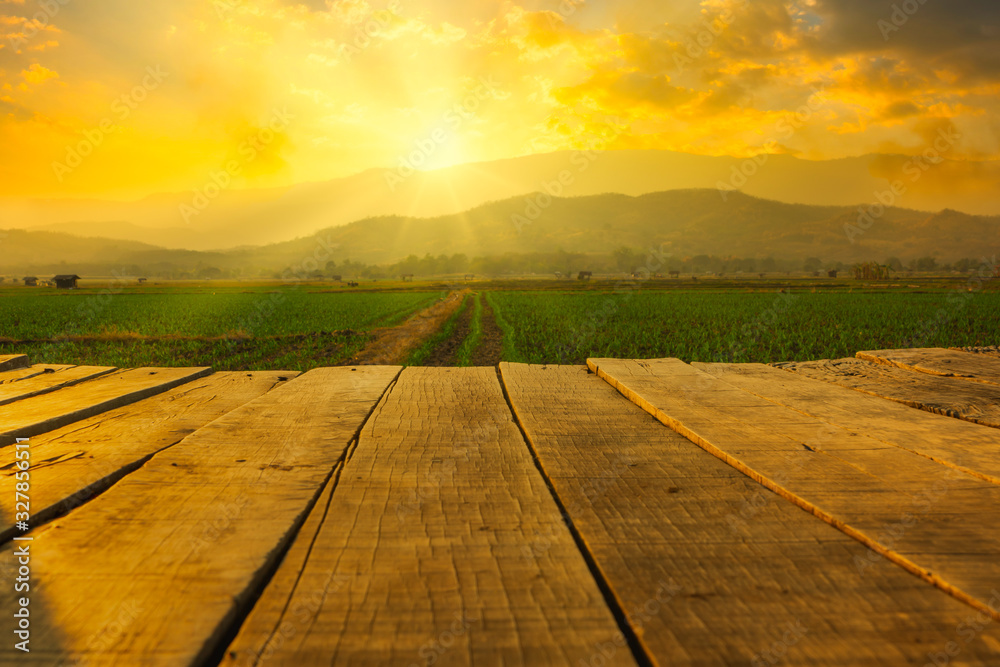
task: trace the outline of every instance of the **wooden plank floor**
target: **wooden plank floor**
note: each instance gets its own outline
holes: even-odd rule
[[[852,563],[857,543],[848,536],[757,485],[754,481],[660,424],[584,368],[500,364],[512,404],[568,512],[634,624],[642,629],[642,641],[658,664],[721,665],[745,663],[791,627],[806,631],[784,657],[788,664],[833,665],[884,665],[919,664],[929,644],[946,644],[969,610],[961,601],[944,599],[940,592],[899,568],[882,568],[863,574]],[[544,551],[548,543],[543,535],[531,548]],[[987,657],[990,651],[981,645],[979,655]]]
[[[46,365],[17,354],[1,358],[0,416],[0,612],[11,620],[22,595],[30,595],[30,653],[0,644],[0,664],[65,665],[564,665],[1000,665],[1000,486],[1000,431],[997,427],[998,357],[953,350],[866,351],[853,360],[784,367],[595,359],[587,367],[506,365],[476,369],[361,366],[294,372],[212,373],[210,369],[95,369]],[[31,510],[16,508],[17,438],[28,437]],[[14,591],[18,551],[30,545],[30,592]],[[15,524],[26,512],[29,532]]]
[[[12,382],[16,382],[26,378],[38,376],[44,373],[57,372],[75,367],[72,365],[62,365],[36,364],[16,369],[0,372],[0,385],[8,384]]]
[[[629,361],[591,360],[592,366],[630,398],[666,424],[747,475],[863,543],[872,551],[986,613],[1000,581],[1000,534],[994,529],[1000,522],[1000,486],[857,431],[832,424],[763,399],[678,360]],[[993,428],[969,425],[983,430],[1000,443],[1000,437]],[[964,514],[975,520],[955,520]]]
[[[861,359],[894,366],[927,374],[948,377],[955,377],[975,382],[1000,385],[1000,360],[992,355],[976,354],[944,348],[922,348],[920,349],[863,351],[857,353],[857,357]]]
[[[844,388],[758,364],[694,364],[692,366],[769,402],[783,406],[824,423],[840,427],[921,455],[1000,485],[1000,447],[996,446],[1000,436],[996,431],[944,416],[923,412]]]
[[[114,371],[115,367],[79,366],[70,366],[24,378],[14,382],[10,382],[0,387],[0,405],[4,405],[45,393],[104,375]]]
[[[301,535],[312,546],[308,559],[289,561],[291,570],[278,573],[285,580],[300,575],[294,586],[282,586],[280,595],[264,597],[232,648],[236,661],[254,654],[266,657],[264,664],[284,665],[341,663],[356,665],[408,664],[424,661],[423,655],[444,656],[449,664],[494,665],[574,664],[591,659],[598,644],[615,641],[617,626],[511,416],[494,369],[408,368],[376,411],[345,466],[317,531]],[[536,532],[549,536],[550,547],[536,559],[524,558],[522,548]],[[634,665],[630,652],[619,649],[607,665]],[[274,633],[286,622],[300,626],[290,637]],[[286,613],[288,608],[308,609],[302,619]]]
[[[963,379],[930,375],[904,369],[897,366],[876,363],[856,358],[786,363],[777,365],[782,369],[901,403],[908,406],[993,427],[1000,428],[1000,388],[986,383],[969,382]]]
[[[177,443],[192,432],[273,388],[279,382],[294,378],[299,373],[277,372],[219,373],[198,379],[132,406],[123,407],[80,421],[31,439],[32,467],[31,524],[38,525],[83,503],[147,461],[155,454]],[[13,522],[15,503],[13,494],[0,494],[0,544],[15,535]],[[0,449],[0,471],[6,489],[11,487],[17,472],[15,448]]]

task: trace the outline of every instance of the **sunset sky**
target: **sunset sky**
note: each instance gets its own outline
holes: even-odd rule
[[[376,167],[394,167],[416,154],[423,169],[579,147],[664,149],[711,155],[749,155],[765,150],[786,152],[814,160],[881,152],[919,154],[944,130],[961,135],[949,158],[976,160],[1000,158],[1000,5],[994,0],[900,0],[895,4],[881,0],[619,0],[386,1],[190,0],[142,3],[131,0],[0,0],[0,196],[135,198],[153,193],[190,191],[233,163],[239,167],[232,187],[270,187],[345,176]]]

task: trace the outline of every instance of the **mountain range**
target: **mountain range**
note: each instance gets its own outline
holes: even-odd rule
[[[1000,250],[1000,216],[972,215],[948,209],[933,213],[895,207],[865,207],[862,215],[856,207],[789,204],[716,189],[688,189],[638,195],[608,194],[579,197],[552,197],[543,191],[483,204],[461,213],[422,218],[395,215],[371,217],[344,225],[330,226],[301,238],[266,245],[211,252],[171,249],[134,241],[76,237],[63,232],[14,230],[0,231],[0,273],[39,272],[107,273],[113,268],[127,266],[146,273],[214,267],[239,270],[247,274],[307,265],[311,257],[318,258],[321,269],[327,260],[387,264],[412,256],[464,254],[469,257],[556,252],[607,255],[624,246],[644,255],[651,249],[678,259],[702,254],[723,257],[796,259],[814,257],[847,263],[897,257],[905,261],[929,255],[943,262],[994,255]]]
[[[829,161],[813,161],[782,154],[761,155],[754,158],[711,157],[664,151],[557,152],[409,174],[389,169],[377,169],[341,179],[279,188],[239,190],[217,186],[209,175],[197,192],[156,194],[136,201],[0,199],[0,229],[24,229],[141,242],[154,246],[188,250],[230,250],[238,246],[264,246],[310,236],[320,230],[375,218],[385,224],[386,215],[433,219],[466,213],[478,221],[493,204],[537,192],[569,199],[608,194],[634,197],[667,191],[710,189],[714,192],[698,200],[699,206],[715,199],[709,209],[670,213],[694,220],[706,215],[717,221],[739,219],[747,200],[734,195],[744,194],[785,203],[826,207],[812,217],[833,215],[831,207],[875,206],[880,198],[897,207],[913,210],[944,211],[944,218],[962,214],[1000,215],[1000,161],[951,161],[937,157],[917,158],[893,155],[873,155]],[[672,221],[664,218],[640,219],[602,208],[604,220],[640,225],[636,230],[616,228],[607,237],[649,236],[649,226]],[[374,234],[380,250],[357,249],[373,257],[388,257],[385,238]],[[740,238],[743,231],[720,224],[716,232]],[[574,244],[583,229],[567,229],[566,243]],[[344,232],[352,243],[365,234],[354,227]],[[803,233],[820,240],[830,230],[826,227]],[[897,195],[888,193],[891,182],[899,181],[905,190]],[[507,238],[498,246],[524,248],[524,244]],[[906,214],[927,221],[931,214]],[[539,231],[519,237],[537,239]],[[798,245],[813,247],[803,236]],[[410,252],[397,245],[391,252]],[[601,202],[623,202],[627,199],[608,199]],[[775,220],[776,229],[783,229],[781,220]],[[734,241],[726,246],[747,247]],[[838,245],[823,254],[840,251]]]

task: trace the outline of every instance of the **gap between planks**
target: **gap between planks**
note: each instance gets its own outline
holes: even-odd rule
[[[898,550],[898,544],[891,548],[811,501],[781,484],[711,441],[720,438],[717,423],[723,415],[709,421],[688,416],[691,421],[669,414],[643,395],[644,391],[663,391],[661,383],[686,381],[688,386],[704,401],[706,385],[698,382],[721,383],[717,388],[727,384],[676,359],[637,361],[606,359],[588,359],[588,367],[597,373],[626,397],[653,415],[663,423],[757,482],[842,531],[876,553],[972,607],[996,620],[1000,620],[1000,608],[994,608],[984,600],[992,599],[985,591],[989,587],[986,581],[970,582],[980,592],[980,598],[964,590],[939,574],[940,567],[947,564],[947,553],[944,564],[939,560],[932,571]],[[728,384],[728,389],[744,395],[747,405],[754,405],[762,399]],[[628,379],[619,379],[616,374],[628,375],[631,379],[642,378],[638,386],[646,388],[641,390],[632,387]],[[962,567],[965,563],[960,561],[951,564],[950,573],[963,572]],[[693,398],[675,394],[680,405],[687,405]],[[706,429],[715,434],[710,438],[698,432]],[[771,424],[768,432],[774,432],[781,424]],[[994,486],[986,483],[985,489],[992,491]],[[918,521],[917,528],[927,530]],[[633,369],[642,369],[642,373],[635,373]],[[749,424],[742,424],[740,428],[749,428]],[[923,557],[930,557],[935,554],[926,553]],[[718,412],[722,405],[713,407]],[[615,368],[614,372],[609,372],[608,367]],[[669,368],[670,374],[663,374]]]

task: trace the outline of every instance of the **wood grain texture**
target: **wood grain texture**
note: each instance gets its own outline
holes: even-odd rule
[[[1000,360],[990,355],[978,354],[944,348],[921,348],[915,349],[863,351],[856,353],[857,358],[875,363],[885,364],[937,376],[954,377],[969,381],[1000,385]]]
[[[984,383],[978,383],[950,377],[934,376],[889,365],[874,363],[856,358],[782,363],[773,366],[804,376],[827,382],[900,403],[907,406],[995,428],[1000,428],[1000,388]]]
[[[46,372],[22,379],[16,382],[0,385],[0,406],[53,391],[108,374],[116,370],[114,367],[88,366],[70,366],[63,369]]]
[[[260,591],[366,417],[399,369],[385,367],[366,369],[337,368],[313,370],[220,417],[158,455],[96,499],[34,533],[32,568],[32,652],[24,655],[7,642],[0,646],[0,664],[24,664],[155,665],[201,665],[218,649]],[[0,608],[12,609],[14,592],[9,586],[0,591]],[[9,558],[13,543],[0,551],[0,558]]]
[[[26,437],[35,436],[83,419],[138,401],[212,373],[211,368],[140,368],[110,374],[54,392],[25,399],[16,403],[0,407],[0,447],[12,444],[16,437]]]
[[[994,611],[989,605],[1000,580],[1000,537],[994,527],[1000,519],[1000,487],[860,433],[809,417],[751,394],[674,358],[639,362],[597,359],[587,363],[621,392],[658,419],[730,465],[860,541],[856,564],[864,572],[881,563],[880,555],[1000,621],[1000,606]]]
[[[38,364],[9,371],[0,372],[0,385],[7,384],[40,375],[44,373],[52,372],[56,372],[72,368],[74,365],[63,365]]]
[[[765,488],[656,421],[584,367],[499,364],[512,405],[558,495],[659,665],[732,665],[769,664],[764,654],[790,628],[804,628],[782,658],[783,664],[837,666],[922,664],[929,646],[943,646],[954,639],[954,630],[970,612],[967,606],[899,568],[888,567],[861,574],[852,562],[857,542]],[[962,656],[973,664],[986,664],[998,654],[983,640]],[[994,646],[1000,646],[1000,627],[988,635]],[[545,548],[544,535],[531,546],[538,551]]]
[[[266,592],[229,650],[224,665],[264,665],[342,664],[361,665],[575,665],[601,659],[599,645],[613,641],[619,630],[512,418],[493,368],[427,368],[409,367],[367,423],[334,491],[328,511],[312,532],[300,535],[312,545],[307,559],[295,558],[274,579],[294,582]],[[549,537],[550,547],[538,557],[525,557],[523,546],[539,532]],[[629,650],[613,646],[605,665],[633,664]]]
[[[28,367],[30,365],[27,355],[19,354],[14,355],[0,355],[0,372],[5,371]]]
[[[754,395],[825,423],[837,426],[924,456],[996,484],[1000,484],[1000,434],[997,430],[906,407],[902,405],[761,364],[713,364],[693,363],[692,366]]]
[[[35,527],[86,502],[122,477],[140,466],[156,453],[177,443],[196,430],[236,408],[264,394],[284,379],[291,380],[298,372],[217,373],[188,383],[153,397],[75,423],[31,439],[31,525]],[[13,524],[15,475],[17,471],[14,448],[0,449],[0,544],[16,534]]]

